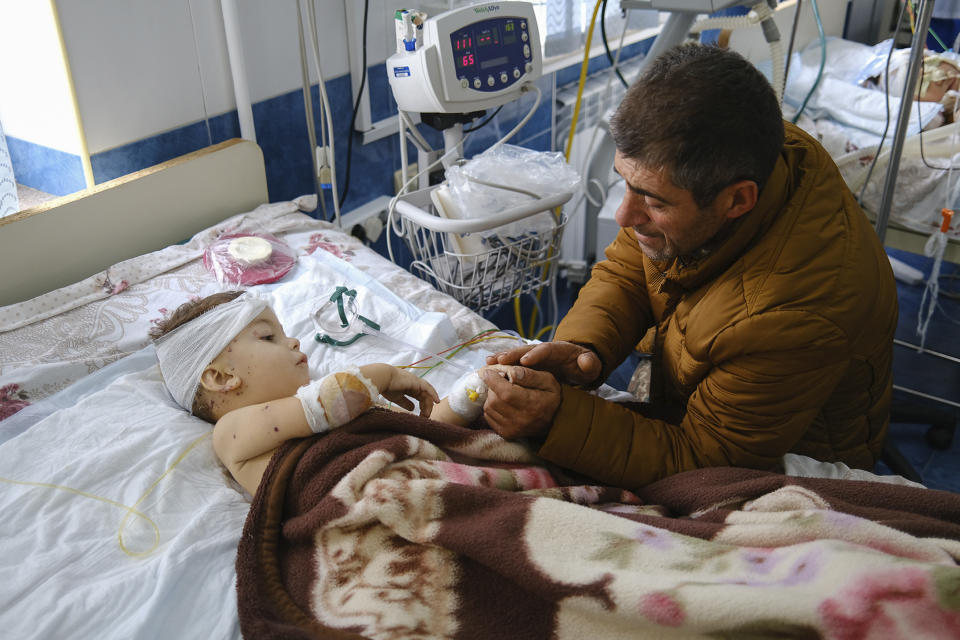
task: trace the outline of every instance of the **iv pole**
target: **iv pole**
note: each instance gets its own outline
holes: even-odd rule
[[[911,43],[911,50],[906,79],[897,121],[897,125],[891,151],[880,204],[877,213],[875,227],[880,240],[884,242],[891,209],[894,190],[911,108],[916,88],[915,80],[920,74],[921,62],[925,47],[926,36],[930,23],[935,0],[921,0],[916,28]],[[895,384],[894,389],[916,396],[960,408],[960,403]],[[901,346],[913,348],[925,353],[956,362],[960,360],[952,356],[922,348],[905,341],[895,339],[894,343]]]
[[[880,204],[877,213],[875,227],[880,240],[884,242],[891,209],[896,180],[915,90],[915,79],[919,76],[926,38],[930,23],[934,4],[934,0],[922,0],[918,12],[919,18],[912,40],[910,58],[892,146]]]

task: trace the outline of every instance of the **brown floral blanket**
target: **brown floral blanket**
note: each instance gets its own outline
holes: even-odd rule
[[[325,436],[287,443],[274,457],[250,510],[238,551],[238,606],[244,638],[634,638],[638,637],[787,638],[958,638],[960,630],[960,494],[871,482],[796,478],[754,470],[715,468],[678,474],[634,493],[612,488],[569,483],[519,444],[506,442],[491,432],[454,428],[411,415],[375,410]]]

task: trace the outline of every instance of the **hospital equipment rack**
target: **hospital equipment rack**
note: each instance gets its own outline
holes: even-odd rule
[[[393,232],[402,237],[414,258],[408,269],[479,314],[524,294],[534,293],[551,284],[555,279],[560,256],[560,244],[567,219],[560,207],[572,197],[572,192],[565,192],[540,198],[482,218],[458,219],[443,217],[432,203],[431,193],[442,184],[402,195],[397,200],[395,213],[399,215],[399,224],[391,224]],[[507,236],[496,230],[505,225],[525,220],[547,211],[553,227],[539,231],[530,230]]]

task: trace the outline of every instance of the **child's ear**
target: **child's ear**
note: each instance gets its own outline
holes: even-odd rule
[[[235,390],[241,386],[242,382],[241,378],[234,373],[226,371],[221,365],[215,364],[210,364],[204,370],[201,375],[200,382],[200,387],[210,392],[227,392]]]

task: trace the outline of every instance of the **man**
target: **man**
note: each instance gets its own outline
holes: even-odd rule
[[[488,362],[519,366],[507,380],[493,373],[484,377],[491,391],[484,409],[487,423],[507,438],[527,437],[540,442],[541,457],[606,483],[633,489],[679,471],[710,466],[737,466],[773,470],[787,451],[872,470],[886,433],[891,393],[892,340],[897,320],[896,290],[890,265],[880,242],[826,152],[809,136],[783,119],[770,83],[737,53],[700,45],[683,45],[661,55],[630,89],[612,119],[611,130],[617,149],[613,167],[626,180],[627,192],[615,216],[622,229],[559,327],[554,342],[523,347],[489,357]],[[597,387],[637,346],[652,356],[651,399],[639,412],[603,400],[578,387]]]

